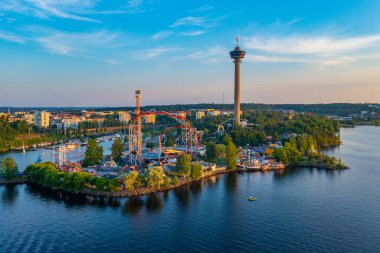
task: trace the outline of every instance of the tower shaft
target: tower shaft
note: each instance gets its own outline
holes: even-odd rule
[[[241,60],[239,59],[235,59],[235,72],[234,91],[234,120],[235,124],[239,126],[240,124],[240,82],[240,64]]]

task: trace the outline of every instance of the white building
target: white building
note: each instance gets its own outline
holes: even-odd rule
[[[40,112],[36,111],[34,115],[34,121],[35,125],[39,126],[40,128],[44,128],[49,127],[50,123],[50,113],[46,111],[42,111]]]
[[[85,117],[74,117],[70,118],[64,118],[62,121],[62,128],[65,130],[69,129],[73,129],[77,130],[80,123],[84,121],[85,119]]]

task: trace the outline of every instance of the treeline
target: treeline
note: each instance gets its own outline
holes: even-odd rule
[[[331,120],[325,117],[312,114],[295,114],[290,120],[288,114],[271,111],[254,111],[247,112],[241,117],[251,124],[245,127],[232,128],[232,121],[223,124],[224,128],[232,138],[235,144],[241,146],[247,146],[245,145],[256,146],[281,141],[284,143],[289,139],[299,136],[306,138],[311,138],[316,147],[321,148],[340,144],[340,137],[339,133],[340,125],[338,121]],[[210,140],[220,144],[222,136],[218,134],[218,127],[229,118],[226,116],[219,116],[217,117],[206,117],[192,123],[196,128],[205,132],[204,137],[206,141]]]
[[[93,176],[89,173],[85,172],[63,172],[57,169],[56,164],[49,162],[37,164],[31,164],[25,169],[24,174],[27,175],[31,183],[33,183],[45,186],[72,191],[80,191],[85,188],[102,191],[112,192],[121,191],[123,188],[131,193],[140,188],[148,188],[156,190],[165,189],[178,185],[179,181],[178,177],[176,175],[172,176],[166,175],[162,167],[155,167],[148,169],[142,174],[137,171],[131,171],[120,176],[119,178],[109,179],[102,177]],[[189,172],[184,172],[182,176],[197,179],[202,176],[202,165],[195,163],[190,166],[189,163]],[[186,160],[184,165],[187,166],[186,164],[188,161]]]
[[[315,145],[314,141],[311,137],[306,138],[299,136],[284,143],[284,147],[276,149],[273,153],[274,158],[278,161],[280,161],[286,164],[296,165],[324,167],[332,169],[343,169],[348,167],[339,159],[326,155],[315,150]]]
[[[360,114],[361,111],[374,111],[380,113],[380,104],[356,103],[340,103],[318,104],[272,104],[250,103],[242,103],[241,105],[243,110],[293,110],[297,112],[310,112],[320,114],[325,114],[343,116],[347,116],[350,114]],[[187,104],[165,105],[157,105],[143,106],[141,110],[146,111],[153,109],[160,111],[178,111],[194,109],[208,109],[212,108],[222,110],[233,110],[233,104],[203,103],[198,104]],[[97,111],[112,110],[124,110],[131,111],[135,110],[135,107],[55,107],[51,108],[47,107],[48,108],[25,108],[28,110],[35,110],[62,111],[76,113],[80,114],[80,110],[93,110]],[[0,108],[0,112],[4,112],[9,111],[7,107]],[[10,108],[13,110],[21,110],[21,108]],[[370,104],[378,107],[369,107]]]
[[[346,103],[315,104],[274,104],[246,103],[242,103],[241,106],[242,110],[293,110],[296,112],[309,112],[318,114],[327,115],[348,116],[351,114],[360,114],[361,111],[372,111],[380,113],[380,104],[370,104],[364,103],[360,104]],[[142,110],[147,111],[153,109],[160,111],[180,111],[194,109],[209,109],[211,108],[221,110],[233,110],[233,104],[226,104],[204,103],[199,104],[188,104],[166,105],[158,105],[146,106],[142,107]],[[134,110],[134,107],[129,107],[127,108],[121,108],[124,110]],[[369,105],[374,105],[378,108],[373,107],[369,107]],[[110,108],[113,109],[118,109],[116,108]]]
[[[8,151],[11,147],[19,147],[24,144],[27,146],[40,143],[45,141],[50,142],[58,140],[63,133],[56,130],[57,129],[50,128],[44,129],[40,129],[36,126],[31,126],[25,121],[9,122],[8,118],[4,116],[0,116],[0,152],[4,152]]]

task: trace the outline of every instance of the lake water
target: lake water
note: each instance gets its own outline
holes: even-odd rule
[[[288,169],[283,172],[231,174],[214,177],[204,182],[176,189],[167,193],[154,194],[137,199],[124,199],[112,203],[68,198],[62,199],[56,194],[33,187],[22,185],[10,187],[0,187],[0,252],[180,252],[357,252],[380,252],[380,127],[359,127],[352,129],[342,129],[342,146],[327,152],[343,159],[351,169],[341,171],[330,171],[307,168]],[[252,195],[258,198],[256,202],[250,202],[245,199]]]
[[[51,161],[56,162],[59,158],[59,154],[51,149],[47,149],[41,148],[36,151],[28,151],[24,153],[20,152],[13,152],[4,154],[0,154],[0,160],[7,157],[13,157],[16,161],[18,165],[20,173],[26,168],[30,164],[35,163],[40,157],[42,162]],[[67,150],[66,156],[68,161],[74,161],[74,162],[78,161],[83,160],[86,147],[81,147],[75,149]],[[100,143],[103,148],[104,155],[111,155],[111,147],[114,141],[106,141]]]

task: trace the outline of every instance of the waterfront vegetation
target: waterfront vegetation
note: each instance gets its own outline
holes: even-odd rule
[[[83,166],[88,167],[86,166],[91,166],[100,164],[103,159],[103,147],[99,144],[97,143],[95,139],[92,138],[88,141],[87,146],[85,153],[85,156],[83,162]]]
[[[339,133],[340,125],[339,121],[332,120],[325,117],[312,114],[296,114],[292,116],[279,112],[269,111],[248,111],[243,114],[242,118],[246,119],[252,125],[245,127],[237,127],[228,131],[235,144],[239,146],[247,146],[245,145],[255,146],[267,144],[269,139],[272,142],[280,141],[294,135],[303,135],[312,137],[316,145],[322,148],[340,144],[340,138]],[[219,126],[230,117],[225,116],[220,116],[216,117],[206,117],[192,123],[196,128],[205,132],[205,139],[221,143],[223,138],[216,134]],[[225,128],[229,127],[224,125]]]
[[[103,191],[114,192],[120,189],[120,184],[118,179],[114,179],[110,180],[102,177],[92,177],[90,173],[84,172],[64,172],[60,171],[54,163],[50,162],[44,162],[46,163],[34,164],[28,165],[23,174],[27,175],[31,183],[37,184],[54,188],[75,191],[79,191],[86,187]]]
[[[330,119],[326,117],[313,114],[285,114],[281,112],[267,111],[248,111],[243,114],[243,118],[252,124],[246,127],[236,127],[228,131],[228,135],[223,137],[217,133],[218,126],[227,120],[228,116],[206,117],[193,123],[205,132],[206,146],[206,159],[210,162],[220,162],[224,152],[224,161],[228,169],[232,169],[236,168],[237,151],[235,144],[242,147],[247,146],[258,146],[267,145],[271,143],[280,142],[284,147],[275,149],[273,155],[277,160],[289,165],[306,164],[322,167],[335,168],[344,168],[345,166],[341,161],[325,155],[321,153],[322,149],[340,144],[340,122]]]
[[[59,140],[61,132],[52,127],[44,129],[40,129],[36,126],[31,126],[25,121],[9,122],[9,118],[3,115],[0,118],[0,152],[6,152],[15,147],[28,146],[45,142],[51,142]]]
[[[238,150],[237,149],[232,139],[229,135],[226,135],[224,139],[225,147],[225,160],[227,169],[231,170],[235,170],[237,165]]]
[[[12,157],[8,157],[1,160],[0,165],[0,175],[4,177],[7,180],[11,180],[15,178],[18,174],[18,166],[16,162]]]
[[[116,162],[120,162],[121,160],[123,149],[123,144],[120,138],[116,138],[111,148],[112,152],[111,155]]]

